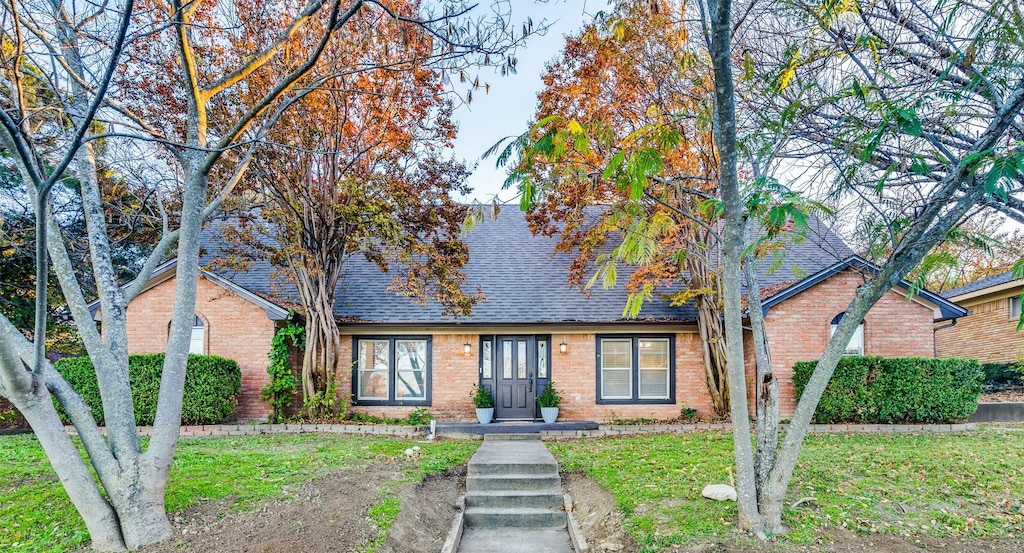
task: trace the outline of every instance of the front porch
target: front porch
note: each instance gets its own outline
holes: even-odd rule
[[[545,423],[539,419],[534,421],[517,421],[493,422],[488,424],[470,423],[437,423],[435,427],[436,435],[441,436],[460,434],[482,435],[489,434],[518,434],[557,431],[575,432],[580,431],[591,431],[599,429],[599,423],[592,421],[558,421],[554,423]]]

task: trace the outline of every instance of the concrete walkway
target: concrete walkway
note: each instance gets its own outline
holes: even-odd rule
[[[569,553],[573,551],[568,532],[557,462],[541,441],[539,434],[485,434],[484,442],[471,459],[468,468],[465,519],[465,529],[458,549],[458,553]]]

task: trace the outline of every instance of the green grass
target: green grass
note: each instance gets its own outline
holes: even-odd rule
[[[167,486],[166,505],[169,512],[178,512],[196,503],[231,498],[233,508],[244,510],[254,507],[262,499],[283,496],[288,486],[298,484],[333,470],[361,468],[374,461],[389,460],[403,470],[405,477],[401,481],[389,483],[382,492],[382,502],[370,510],[370,519],[384,531],[396,517],[398,504],[393,492],[398,483],[419,480],[427,473],[441,471],[465,463],[478,446],[479,442],[447,441],[420,445],[421,451],[414,457],[406,457],[404,450],[417,444],[411,440],[319,434],[297,434],[184,440],[179,443]],[[89,542],[85,527],[53,472],[34,435],[0,437],[0,540],[0,550],[14,552],[45,551],[56,552],[71,551]]]
[[[784,522],[791,530],[784,540],[807,544],[829,528],[844,527],[859,533],[883,532],[906,535],[963,536],[974,537],[997,536],[1024,531],[1024,432],[987,430],[958,434],[887,435],[833,434],[808,436],[790,487],[788,505],[803,497],[813,496],[818,500],[784,512]],[[562,470],[582,470],[610,489],[625,517],[625,526],[641,546],[643,552],[691,542],[727,539],[736,513],[735,503],[718,503],[700,496],[704,484],[729,482],[727,469],[733,464],[731,434],[722,432],[699,433],[563,442],[549,446],[560,460]]]

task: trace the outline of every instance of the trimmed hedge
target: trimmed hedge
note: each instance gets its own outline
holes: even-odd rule
[[[973,359],[899,358],[867,357],[843,357],[840,362],[821,399],[814,415],[813,422],[822,424],[849,423],[894,424],[905,423],[950,423],[964,421],[976,410],[984,376],[980,364]],[[794,365],[793,380],[797,398],[801,397],[817,361],[804,361]]]
[[[1021,375],[1018,363],[982,363],[981,367],[984,374],[984,386],[985,390],[998,390],[1022,385]]]
[[[217,356],[192,354],[188,359],[182,409],[182,424],[190,425],[218,423],[231,417],[241,389],[241,373],[237,362]],[[154,421],[165,354],[129,355],[129,377],[137,425],[150,426]],[[94,417],[99,424],[104,424],[104,416],[96,376],[91,360],[87,357],[60,359],[54,366],[90,406]],[[63,412],[58,403],[58,411],[64,416]]]

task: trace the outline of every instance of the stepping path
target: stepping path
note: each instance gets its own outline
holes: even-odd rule
[[[458,553],[569,553],[573,551],[567,529],[567,522],[557,462],[541,441],[538,434],[486,434],[482,445],[470,460],[468,467],[465,512],[465,529],[458,549]]]

